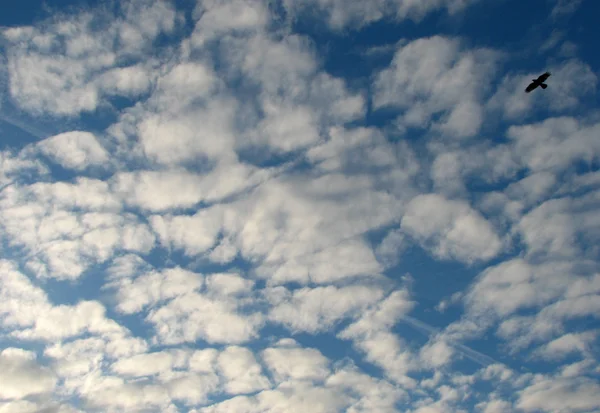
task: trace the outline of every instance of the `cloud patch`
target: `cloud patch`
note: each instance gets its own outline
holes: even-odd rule
[[[409,128],[427,129],[432,126],[444,133],[454,137],[465,138],[474,136],[482,126],[483,110],[480,102],[483,94],[487,89],[487,80],[494,72],[499,55],[492,50],[482,49],[469,50],[464,48],[459,39],[439,36],[434,36],[416,40],[399,46],[389,67],[378,73],[373,85],[374,91],[373,103],[375,109],[390,107],[399,109],[401,113],[396,120],[402,129]],[[441,115],[440,121],[433,121],[434,115]]]
[[[63,167],[80,171],[92,166],[108,166],[109,157],[107,152],[100,144],[92,133],[80,131],[73,131],[60,134],[44,140],[37,145],[40,149],[42,153],[48,156]]]
[[[0,354],[0,380],[3,384],[0,390],[0,399],[20,399],[32,395],[51,392],[57,384],[57,380],[52,371],[37,364],[35,353],[16,348],[5,348]]]
[[[423,246],[436,256],[443,259],[455,259],[469,263],[479,260],[488,260],[497,255],[502,249],[502,242],[490,224],[476,211],[463,201],[450,200],[436,194],[426,194],[417,196],[407,205],[406,212],[402,219],[402,229],[413,237]]]

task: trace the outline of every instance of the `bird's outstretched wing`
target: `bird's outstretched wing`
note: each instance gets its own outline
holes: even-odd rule
[[[525,92],[529,93],[530,92],[537,88],[538,86],[542,86],[543,90],[544,89],[548,86],[543,83],[551,76],[551,72],[545,72],[545,73],[539,76],[530,83],[525,90]]]
[[[537,88],[539,84],[535,82],[533,82],[529,84],[525,90],[526,93],[528,93],[532,91]]]
[[[538,81],[543,82],[547,80],[551,75],[551,73],[549,72],[545,72],[545,73],[541,75],[538,77]]]

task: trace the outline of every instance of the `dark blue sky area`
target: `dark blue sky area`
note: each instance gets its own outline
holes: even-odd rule
[[[424,37],[436,35],[458,36],[470,47],[486,47],[506,52],[509,59],[503,62],[504,70],[516,73],[545,71],[549,67],[576,57],[588,63],[595,72],[600,71],[600,57],[597,52],[597,41],[600,37],[600,26],[596,23],[595,16],[600,16],[600,2],[586,0],[572,13],[552,16],[552,12],[557,3],[553,0],[496,0],[477,3],[451,17],[444,11],[429,14],[425,19],[416,23],[409,20],[398,23],[390,21],[379,21],[361,29],[347,30],[334,36],[325,25],[315,25],[313,21],[299,19],[295,28],[297,32],[308,35],[313,39],[318,55],[322,56],[325,69],[334,76],[345,78],[351,88],[362,89],[370,87],[373,74],[388,66],[396,49],[393,45],[402,40],[409,41]],[[380,110],[376,113],[367,113],[367,123],[380,125],[388,121],[390,116]],[[565,41],[576,45],[576,55],[565,55],[560,50]],[[553,47],[544,47],[552,37],[560,37]],[[381,46],[379,53],[367,54],[368,49]],[[590,105],[598,101],[598,94],[590,98]],[[489,79],[494,85],[503,79]]]
[[[71,7],[76,7],[87,8],[98,4],[99,0],[52,0],[51,2],[38,0],[19,0],[17,1],[11,1],[9,5],[3,5],[0,15],[0,25],[5,26],[18,26],[31,24],[48,16],[51,10],[60,10],[64,11]]]
[[[546,59],[551,59],[556,50],[552,50],[544,56],[537,55],[536,50],[556,31],[564,32],[567,39],[576,44],[582,58],[596,70],[600,69],[600,58],[597,52],[597,41],[600,37],[600,27],[596,22],[600,12],[600,2],[584,0],[578,9],[572,14],[549,18],[556,2],[549,0],[495,0],[476,3],[457,15],[449,16],[444,12],[431,13],[422,22],[405,21],[399,24],[388,21],[380,21],[360,30],[348,30],[334,37],[322,24],[316,24],[311,20],[303,20],[294,28],[300,33],[310,35],[327,58],[326,65],[329,71],[336,75],[343,73],[345,77],[359,77],[371,72],[374,66],[384,66],[391,57],[391,51],[367,62],[360,58],[361,52],[372,46],[390,45],[401,39],[410,39],[437,34],[455,35],[463,37],[474,45],[491,47],[516,53],[523,58],[522,64],[536,68],[544,65]],[[27,25],[47,17],[52,9],[85,8],[99,4],[113,4],[96,0],[57,0],[52,2],[36,0],[21,0],[4,7],[0,16],[0,25],[5,26]],[[193,1],[177,0],[177,7],[190,7]]]

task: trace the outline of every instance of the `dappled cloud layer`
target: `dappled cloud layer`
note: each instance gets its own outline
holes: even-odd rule
[[[574,56],[553,63],[549,89],[525,95],[522,91],[535,74],[509,69],[507,51],[475,45],[462,37],[442,35],[403,40],[390,46],[388,61],[357,83],[326,70],[321,48],[309,36],[294,31],[298,22],[317,24],[339,36],[378,21],[418,23],[432,13],[454,16],[479,2],[475,0],[328,0],[199,0],[190,14],[166,1],[129,0],[116,6],[54,14],[34,25],[1,29],[4,57],[0,62],[1,120],[13,129],[1,129],[0,136],[28,136],[29,141],[0,151],[0,412],[192,412],[196,413],[371,412],[599,412],[600,216],[600,119],[584,102],[596,93],[597,76],[584,60]],[[51,133],[22,119],[37,119],[56,128]],[[557,1],[552,15],[566,13],[565,2]]]

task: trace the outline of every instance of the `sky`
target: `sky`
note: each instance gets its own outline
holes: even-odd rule
[[[0,413],[144,412],[237,413],[546,413],[600,413],[600,140],[598,27],[599,3],[592,0],[195,0],[55,1],[22,0],[2,9],[0,16]],[[528,82],[549,70],[548,88],[525,93]]]

